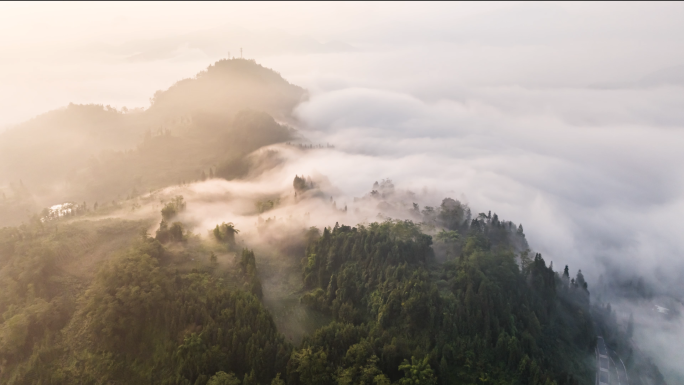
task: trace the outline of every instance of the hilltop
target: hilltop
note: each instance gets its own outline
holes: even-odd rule
[[[166,90],[156,92],[151,99],[151,107],[144,110],[115,109],[109,106],[71,104],[61,109],[45,113],[0,135],[0,225],[18,224],[43,207],[66,201],[107,202],[171,184],[191,181],[222,168],[225,175],[231,174],[228,164],[263,146],[288,140],[293,137],[293,130],[275,121],[292,121],[291,110],[307,95],[303,89],[289,83],[273,70],[264,67],[251,60],[234,59],[218,61],[193,77],[179,81]],[[11,186],[23,186],[20,192]]]

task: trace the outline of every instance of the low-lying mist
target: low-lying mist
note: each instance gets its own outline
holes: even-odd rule
[[[678,103],[669,104],[682,87],[663,86],[658,88],[613,90],[579,89],[552,89],[532,90],[520,87],[473,88],[456,99],[446,98],[431,102],[419,99],[406,92],[390,92],[373,89],[352,88],[322,92],[298,107],[297,113],[317,141],[334,143],[340,152],[310,155],[313,165],[324,164],[331,182],[355,192],[379,176],[392,179],[397,186],[415,191],[440,191],[439,195],[456,197],[471,204],[474,213],[491,209],[503,217],[523,224],[532,248],[559,266],[581,267],[588,280],[595,301],[612,302],[624,325],[632,312],[642,313],[634,319],[640,332],[635,337],[640,345],[652,352],[666,372],[683,374],[673,358],[679,350],[667,341],[684,339],[684,324],[679,316],[664,319],[654,305],[680,308],[684,295],[684,260],[679,256],[684,248],[677,219],[684,213],[681,172],[673,165],[682,164],[681,147],[684,137],[679,125]],[[633,287],[639,279],[649,292],[633,297]]]
[[[668,342],[684,336],[679,278],[681,268],[665,269],[671,256],[662,253],[652,258],[642,258],[649,248],[662,247],[663,234],[659,226],[648,228],[649,221],[655,222],[663,211],[633,213],[640,220],[630,221],[628,207],[635,211],[638,196],[610,199],[611,194],[631,191],[627,182],[601,179],[603,165],[570,165],[572,158],[560,160],[525,149],[496,151],[498,145],[485,146],[486,138],[407,138],[388,128],[364,130],[356,127],[303,132],[316,142],[335,143],[334,147],[282,144],[260,149],[251,156],[261,160],[266,152],[275,160],[242,180],[214,179],[166,189],[155,193],[161,202],[182,194],[189,205],[181,218],[191,231],[211,239],[211,228],[223,222],[232,222],[240,231],[239,242],[250,247],[259,247],[264,255],[276,256],[290,245],[296,249],[306,230],[313,226],[323,229],[336,223],[354,225],[390,219],[422,221],[422,216],[412,205],[438,207],[444,198],[453,198],[471,206],[473,215],[491,210],[501,217],[523,224],[532,250],[542,253],[558,267],[568,265],[573,269],[581,269],[587,278],[594,303],[611,303],[623,327],[632,316],[636,327],[634,337],[638,345],[654,356],[665,372],[674,376],[678,369],[667,364],[679,353]],[[300,117],[314,110],[315,99],[300,107]],[[297,192],[293,182],[294,176],[301,177],[307,190]],[[574,178],[589,185],[574,186],[563,178]],[[581,207],[582,200],[599,199],[590,207]],[[639,129],[626,139],[638,141]],[[626,239],[624,234],[640,234],[639,239]],[[553,178],[565,188],[556,187],[548,180]],[[590,184],[583,172],[594,174]],[[585,198],[573,196],[573,187],[577,195],[588,194]],[[568,127],[558,126],[561,135]],[[369,145],[374,142],[390,149]],[[669,144],[662,142],[665,153]]]
[[[674,4],[623,4],[610,7],[585,4],[411,5],[381,7],[382,19],[374,5],[303,12],[304,8],[215,8],[190,26],[178,27],[179,8],[159,16],[159,32],[149,33],[147,24],[127,17],[130,9],[101,25],[133,28],[120,38],[98,29],[91,39],[80,38],[45,50],[46,42],[4,42],[0,97],[7,109],[0,121],[0,226],[17,224],[46,207],[70,201],[107,208],[97,215],[157,220],[164,203],[182,194],[188,206],[179,218],[192,233],[208,239],[217,224],[232,222],[240,232],[237,240],[277,259],[282,245],[301,248],[300,240],[307,228],[359,224],[392,219],[424,220],[413,208],[437,207],[448,197],[469,205],[473,216],[491,212],[523,226],[531,249],[553,263],[557,272],[565,265],[586,275],[593,302],[610,302],[623,328],[633,316],[635,343],[653,356],[670,381],[684,381],[680,341],[684,341],[684,266],[681,218],[684,214],[684,103],[683,6]],[[228,56],[238,58],[244,45],[246,55],[278,73],[251,67],[252,60],[222,60],[212,69],[249,68],[251,72],[227,72],[218,77],[196,75],[197,70]],[[105,106],[70,105],[6,130],[3,126],[72,102]],[[259,131],[258,141],[241,141],[242,136]],[[187,76],[166,92],[153,92]],[[156,10],[139,8],[139,13],[157,16]],[[254,17],[240,27],[243,12]]]

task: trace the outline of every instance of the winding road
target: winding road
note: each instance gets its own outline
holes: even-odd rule
[[[598,336],[596,351],[597,366],[596,383],[598,385],[610,385],[610,359],[604,340],[602,336]]]
[[[596,351],[597,366],[596,381],[596,385],[629,385],[629,382],[624,363],[616,352],[608,349],[602,336],[598,336]]]

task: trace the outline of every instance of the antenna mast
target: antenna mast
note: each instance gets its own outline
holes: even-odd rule
[[[243,58],[242,49],[243,48],[240,48],[241,58],[242,59]]]

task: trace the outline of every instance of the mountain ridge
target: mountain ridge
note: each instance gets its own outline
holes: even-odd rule
[[[195,76],[177,82],[167,89],[154,93],[149,109],[141,110],[115,109],[109,106],[71,104],[63,108],[47,112],[14,127],[0,134],[0,191],[13,199],[0,201],[0,224],[17,224],[27,219],[26,212],[39,212],[43,207],[66,201],[107,201],[124,198],[134,191],[142,192],[189,180],[197,180],[201,174],[220,167],[262,146],[290,139],[290,128],[276,128],[274,118],[280,121],[295,121],[290,112],[307,94],[302,88],[292,85],[275,72],[258,64],[251,59],[220,60]],[[204,152],[203,161],[188,156],[186,160],[192,165],[181,172],[171,172],[161,183],[144,181],[149,178],[160,179],[150,175],[138,175],[88,191],[87,187],[93,184],[101,185],[106,176],[93,174],[92,170],[105,163],[121,165],[113,170],[109,167],[106,172],[122,175],[136,173],[135,166],[121,161],[136,150],[142,158],[157,158],[158,167],[165,168],[163,159],[173,163],[178,159],[169,153],[180,149],[172,144],[166,149],[161,141],[157,140],[154,154],[141,152],[141,146],[158,136],[179,138],[191,152]],[[238,119],[237,122],[251,121],[255,129],[230,130],[239,112],[245,110],[259,111],[272,117],[272,122],[262,119]],[[230,132],[240,137],[232,138],[246,145],[241,148],[216,148],[216,139],[224,137]],[[21,181],[32,197],[15,195],[9,185]],[[272,136],[264,135],[257,142],[247,140],[254,133],[267,126],[272,127]],[[19,214],[11,207],[23,207]]]

